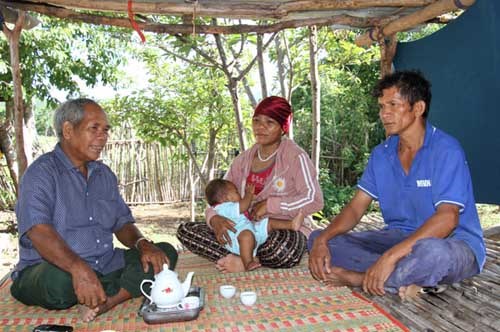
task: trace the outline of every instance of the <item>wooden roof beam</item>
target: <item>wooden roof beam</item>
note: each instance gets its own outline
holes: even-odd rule
[[[332,17],[285,21],[266,25],[243,25],[245,24],[226,26],[202,25],[195,25],[194,29],[197,34],[230,34],[253,33],[273,33],[284,29],[295,28],[313,25],[321,26],[338,25],[349,26],[359,28],[365,28],[372,27],[376,22],[380,22],[380,18],[359,18],[346,15],[338,15]],[[10,6],[23,10],[27,10],[54,17],[92,24],[106,25],[133,29],[128,18],[120,18],[82,13],[72,10],[51,6],[18,3]],[[191,34],[193,31],[193,25],[189,24],[166,24],[146,22],[137,22],[140,29],[144,31],[159,33],[180,34]],[[1,4],[6,1],[0,1]]]
[[[196,8],[196,14],[200,17],[212,17],[242,19],[279,19],[296,12],[319,11],[352,10],[380,7],[424,7],[439,0],[298,0],[294,1],[282,0],[271,1],[211,0],[198,1]],[[118,12],[127,13],[127,1],[121,0],[94,1],[84,0],[29,0],[22,3],[29,4],[48,4],[69,9],[81,9],[93,11]],[[194,5],[183,0],[157,1],[144,1],[140,0],[132,2],[134,13],[182,16],[183,15],[193,15]],[[14,3],[19,1],[8,1]]]
[[[441,15],[452,11],[469,7],[475,3],[475,0],[441,0],[428,6],[421,10],[395,20],[382,27],[376,27],[373,29],[358,37],[355,42],[359,46],[368,46],[377,41],[379,41],[386,37],[394,34],[398,32],[404,31],[435,18]],[[457,7],[458,4],[461,8]]]

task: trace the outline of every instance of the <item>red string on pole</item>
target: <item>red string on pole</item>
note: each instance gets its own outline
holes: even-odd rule
[[[137,32],[141,39],[142,43],[145,43],[146,41],[145,35],[143,33],[140,29],[138,24],[135,20],[134,18],[134,14],[132,10],[132,0],[128,0],[128,16],[131,24],[134,30]]]

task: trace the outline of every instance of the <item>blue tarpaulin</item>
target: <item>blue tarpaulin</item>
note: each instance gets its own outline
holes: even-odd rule
[[[450,24],[428,37],[410,43],[399,43],[394,63],[396,70],[409,69],[420,69],[431,82],[433,96],[429,117],[431,123],[457,138],[461,143],[466,153],[471,172],[477,202],[500,204],[500,0],[477,0],[475,4]]]

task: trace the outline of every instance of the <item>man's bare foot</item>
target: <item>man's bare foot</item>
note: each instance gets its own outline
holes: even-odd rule
[[[80,317],[83,322],[89,322],[94,320],[97,316],[99,312],[99,307],[94,308],[90,308],[86,306],[82,305],[80,305],[78,309],[79,309],[79,313]]]
[[[245,267],[241,258],[242,257],[232,254],[228,254],[228,255],[220,259],[216,262],[216,267],[220,272],[225,273],[243,272],[245,271]]]
[[[107,298],[106,302],[100,305],[95,308],[91,308],[83,305],[81,305],[79,309],[81,318],[83,322],[89,322],[94,320],[98,316],[105,313],[117,305],[132,298],[127,290],[121,288],[116,295]]]
[[[304,220],[304,216],[305,217],[302,211],[302,209],[292,220],[292,230],[297,231],[299,230]]]
[[[364,273],[360,272],[351,271],[338,267],[331,267],[331,273],[327,274],[326,280],[324,280],[324,284],[335,286],[343,286],[358,287],[362,285],[364,277]]]
[[[398,294],[403,301],[408,300],[410,300],[416,298],[420,293],[422,289],[422,287],[414,284],[406,286],[404,286],[400,287],[399,290]]]
[[[246,271],[251,271],[256,269],[262,266],[261,265],[258,261],[252,260],[254,261],[252,261],[248,264],[246,266]]]

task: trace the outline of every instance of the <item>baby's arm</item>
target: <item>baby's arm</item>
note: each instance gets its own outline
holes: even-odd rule
[[[254,193],[255,187],[253,184],[247,184],[245,188],[245,193],[243,197],[240,201],[239,203],[240,209],[240,213],[246,212],[249,208],[254,197]]]

